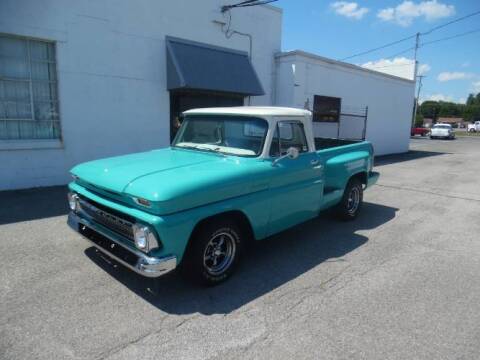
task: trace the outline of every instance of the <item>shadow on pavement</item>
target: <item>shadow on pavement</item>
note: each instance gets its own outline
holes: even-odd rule
[[[375,157],[375,166],[382,166],[400,162],[415,160],[424,158],[443,155],[452,153],[440,152],[417,150],[411,150],[401,154],[383,155]]]
[[[0,225],[25,221],[46,218],[68,214],[67,190],[67,186],[56,186],[50,187],[27,189],[23,190],[5,191],[0,192]]]
[[[342,261],[341,257],[365,244],[369,238],[356,233],[359,230],[373,229],[393,219],[398,209],[371,203],[365,203],[360,215],[354,222],[339,222],[326,214],[267,239],[259,242],[249,250],[237,272],[226,282],[214,288],[202,288],[185,281],[175,272],[156,279],[145,278],[111,261],[106,261],[94,247],[89,248],[84,252],[91,260],[114,278],[147,301],[161,310],[173,314],[189,314],[198,312],[204,314],[222,314],[229,313],[251,301],[300,276],[325,261]]]

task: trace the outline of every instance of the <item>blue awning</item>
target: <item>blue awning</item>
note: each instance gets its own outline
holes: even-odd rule
[[[239,94],[247,96],[264,95],[265,93],[249,58],[247,52],[239,51],[166,36],[167,56],[167,86],[168,90],[189,89],[215,91]]]

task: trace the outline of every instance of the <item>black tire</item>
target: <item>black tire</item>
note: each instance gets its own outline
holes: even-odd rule
[[[363,202],[363,186],[361,182],[358,178],[353,178],[349,180],[349,181],[345,189],[341,202],[337,205],[336,209],[336,213],[339,218],[346,221],[352,220],[356,218],[361,209]]]
[[[227,219],[219,219],[208,222],[197,229],[191,239],[184,258],[182,262],[181,270],[183,275],[195,283],[206,286],[214,286],[228,279],[233,273],[238,265],[243,252],[244,244],[244,233],[236,223]]]

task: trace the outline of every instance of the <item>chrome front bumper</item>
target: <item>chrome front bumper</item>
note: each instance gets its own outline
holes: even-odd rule
[[[123,265],[141,275],[148,277],[158,277],[167,273],[175,269],[177,265],[177,260],[176,256],[156,257],[151,257],[139,251],[133,250],[124,245],[108,234],[100,230],[87,220],[79,216],[71,211],[68,216],[68,224],[72,229],[80,234],[94,246],[99,250]]]

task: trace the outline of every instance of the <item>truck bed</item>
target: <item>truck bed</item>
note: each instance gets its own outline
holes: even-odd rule
[[[317,150],[322,150],[330,148],[338,147],[357,143],[362,142],[362,140],[339,139],[335,138],[314,138],[316,151]]]

